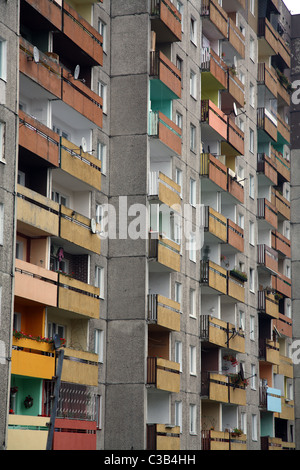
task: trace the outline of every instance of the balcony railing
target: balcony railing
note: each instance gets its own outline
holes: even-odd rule
[[[278,223],[277,215],[278,213],[276,206],[266,199],[264,198],[260,198],[257,200],[258,206],[257,217],[260,219],[264,220],[267,224],[272,226],[273,228],[277,229]]]
[[[279,317],[279,305],[278,301],[275,297],[275,295],[270,293],[265,290],[261,290],[263,291],[258,291],[258,311],[270,316],[275,319]]]
[[[174,154],[181,155],[181,130],[175,123],[162,113],[159,111],[150,111],[149,116],[149,131],[148,129],[149,136],[157,138],[162,144]]]
[[[180,304],[159,294],[148,294],[148,320],[150,323],[154,323],[161,327],[167,328],[169,330],[176,331],[180,331]]]
[[[201,122],[206,124],[213,131],[218,135],[220,139],[227,140],[227,127],[228,119],[226,115],[210,100],[201,100]],[[202,130],[205,132],[205,129]]]
[[[153,385],[158,389],[176,393],[179,393],[180,389],[180,364],[162,358],[156,357],[147,357],[147,384]]]
[[[223,215],[219,213],[209,206],[205,206],[204,213],[204,230],[211,235],[215,236],[218,240],[227,241],[227,219]]]
[[[261,244],[257,246],[258,254],[258,265],[260,265],[269,270],[276,273],[278,272],[278,254],[275,250],[264,244]]]
[[[277,142],[277,120],[267,109],[263,108],[258,108],[257,111],[257,124],[258,128],[266,133],[268,137],[272,139],[275,142]]]
[[[180,258],[180,248],[181,248],[179,244],[169,239],[164,237],[156,232],[149,232],[149,258],[154,258],[162,266],[167,270],[180,272]]]
[[[227,271],[223,268],[215,263],[210,261],[200,260],[200,283],[206,286],[223,293],[223,294],[227,294]]]
[[[244,230],[239,226],[229,219],[227,219],[227,243],[239,251],[242,252],[244,251]]]
[[[271,199],[273,204],[276,208],[278,212],[278,216],[280,214],[284,219],[290,220],[290,203],[287,198],[286,198],[277,190],[273,188],[272,189],[272,199]]]
[[[200,175],[208,177],[210,181],[216,184],[221,188],[226,191],[227,189],[227,167],[220,161],[214,156],[208,153],[202,153],[200,156]]]
[[[200,338],[203,342],[207,342],[224,348],[228,348],[235,351],[243,353],[245,350],[245,338],[243,330],[237,330],[234,325],[230,323],[220,319],[213,317],[210,315],[200,315]]]
[[[274,249],[283,256],[288,257],[286,258],[291,258],[291,243],[289,239],[282,235],[279,231],[275,230],[276,231],[272,231],[272,236],[271,234],[272,240],[272,248]]]
[[[215,451],[219,450],[222,451],[247,450],[247,441],[246,443],[247,436],[244,434],[229,432],[210,430],[202,430],[201,433],[202,450],[210,450]]]
[[[180,430],[179,426],[175,426],[160,424],[147,424],[147,450],[153,450],[157,451],[162,450],[169,450],[173,451],[180,450]]]
[[[257,172],[262,175],[264,175],[273,185],[277,185],[278,180],[277,169],[275,161],[264,153],[258,153],[257,158]]]
[[[267,89],[272,93],[274,97],[277,97],[278,86],[278,82],[276,74],[274,70],[267,66],[267,64],[263,62],[262,62],[258,64],[258,83],[260,84],[264,84]]]
[[[181,73],[179,69],[160,51],[150,51],[150,76],[159,79],[164,85],[168,87],[175,96],[172,98],[181,98]]]
[[[286,181],[290,181],[290,168],[291,166],[290,161],[286,160],[281,153],[277,151],[271,145],[271,156],[274,160],[276,162],[276,166],[278,174],[278,176]]]
[[[210,400],[219,402],[223,403],[227,403],[239,405],[246,405],[246,384],[242,381],[237,382],[236,378],[215,372],[203,372],[201,376],[201,395],[208,398]]]
[[[204,22],[203,27],[206,37],[210,38],[217,34],[219,39],[224,38],[228,39],[228,15],[218,3],[216,0],[203,0],[201,3],[201,7],[200,12],[203,21],[207,21],[207,26]]]
[[[227,89],[227,66],[225,62],[216,54],[212,48],[202,48],[201,64],[202,74],[201,73],[202,87],[204,87],[206,83],[208,86],[211,82],[207,81],[213,77],[214,80],[218,89]]]
[[[259,338],[259,355],[260,359],[266,362],[270,363],[274,365],[279,365],[280,361],[279,350],[279,343],[269,339],[263,338]]]
[[[181,15],[177,9],[170,0],[151,0],[150,9],[150,13],[152,17],[152,21],[153,27],[156,32],[156,38],[157,42],[174,42],[181,41],[182,35]]]
[[[170,178],[165,175],[159,171],[150,171],[149,174],[149,188],[148,193],[150,197],[158,197],[159,201],[175,210],[179,210],[181,206],[181,187]]]

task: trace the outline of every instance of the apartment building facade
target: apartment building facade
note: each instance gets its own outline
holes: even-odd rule
[[[289,29],[291,17],[281,0],[190,0],[145,0],[92,2],[55,0],[9,2],[19,9],[19,24],[14,25],[14,55],[3,31],[0,35],[8,52],[2,55],[11,68],[18,71],[16,85],[5,79],[18,132],[11,132],[14,161],[9,161],[16,178],[6,176],[17,212],[14,218],[3,196],[4,214],[10,214],[11,232],[4,231],[11,264],[6,263],[7,279],[15,284],[2,295],[7,314],[3,347],[8,360],[0,362],[7,370],[9,385],[0,385],[10,396],[1,412],[8,420],[1,431],[5,448],[101,449],[140,450],[224,450],[295,449],[291,301],[289,73],[291,62]],[[6,3],[0,5],[8,15]],[[55,417],[50,413],[57,406]]]

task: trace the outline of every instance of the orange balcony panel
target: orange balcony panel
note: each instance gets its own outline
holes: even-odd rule
[[[287,88],[286,84],[280,82],[280,80],[278,80],[277,92],[278,94],[278,102],[281,104],[285,105],[290,106],[291,102],[291,96]]]
[[[86,85],[70,76],[67,70],[63,69],[62,74],[63,83],[62,84],[62,97],[63,101],[95,124],[101,128],[103,120],[103,112],[102,110],[103,102],[102,98],[87,87]]]
[[[202,56],[201,66],[202,72],[201,76],[202,86],[203,89],[207,89],[212,86],[213,86],[216,81],[218,84],[218,88],[223,89],[227,89],[227,66],[225,62],[216,54],[212,48],[208,49],[203,49]],[[211,81],[213,77],[213,82]]]
[[[208,177],[210,181],[214,183],[225,191],[227,191],[227,167],[214,156],[210,154],[201,153],[200,158],[200,175]]]
[[[227,190],[233,197],[239,201],[239,202],[244,203],[244,188],[235,178],[231,176],[229,172],[228,171],[227,182]]]
[[[274,204],[278,211],[278,213],[282,215],[285,219],[290,220],[290,203],[285,197],[280,194],[278,190],[276,190],[272,189],[272,203]]]
[[[266,63],[263,62],[258,64],[258,84],[262,84],[271,92],[274,97],[277,97],[278,87],[278,81],[277,76],[274,70],[275,69],[270,68]]]
[[[228,38],[230,43],[235,50],[241,58],[245,58],[245,37],[237,27],[231,18],[229,16],[228,20],[229,24],[228,33]]]
[[[290,166],[290,161],[286,160],[281,153],[277,151],[272,147],[271,148],[271,155],[275,162],[276,162],[276,166],[278,174],[282,178],[286,181],[290,182],[290,170],[291,164]]]
[[[181,73],[177,67],[160,51],[150,51],[150,76],[156,77],[160,80],[173,92],[176,97],[181,98]]]
[[[258,291],[258,311],[270,316],[273,318],[279,318],[279,307],[278,300],[275,299],[275,295],[267,292],[266,290],[260,290],[262,291]]]
[[[279,313],[279,319],[274,321],[273,323],[276,327],[280,334],[281,334],[287,337],[292,337],[292,319],[283,314]]]
[[[39,62],[35,62],[33,59],[33,46],[21,36],[20,41],[20,53],[19,57],[20,67],[20,72],[36,82],[37,83],[58,98],[61,98],[61,77],[60,66],[53,60],[41,52],[39,52]]]
[[[227,39],[228,35],[228,16],[222,7],[218,4],[217,0],[202,0],[201,8],[200,12],[202,17],[203,31],[206,37],[213,38],[217,35],[218,39],[225,38]]]
[[[227,243],[237,249],[238,251],[243,252],[244,250],[244,230],[239,226],[229,219],[227,219]]]
[[[182,37],[181,15],[173,4],[170,0],[151,0],[151,6],[152,24],[153,28],[156,32],[156,38],[157,42],[174,42],[181,41]]]
[[[149,123],[149,135],[155,137],[159,139],[161,143],[177,155],[181,155],[181,142],[182,144],[181,135],[181,129],[171,120],[161,112],[150,112]]]
[[[260,219],[264,220],[267,224],[272,226],[273,228],[277,229],[278,225],[278,221],[277,216],[278,212],[276,206],[266,199],[264,198],[260,198],[257,200],[258,204],[258,208],[257,217]]]
[[[289,144],[290,142],[290,126],[284,122],[282,118],[277,113],[277,128],[278,132],[281,136],[286,144]]]
[[[53,450],[80,450],[85,451],[92,450],[96,450],[96,443],[97,439],[96,430],[97,429],[95,421],[80,420],[63,418],[55,418],[55,429],[53,437]]]
[[[49,0],[24,0],[34,8],[44,17],[50,22],[58,29],[61,30],[62,18],[62,11],[61,7],[58,2]]]
[[[277,125],[273,119],[271,118],[271,114],[264,108],[258,108],[257,111],[257,124],[258,128],[266,134],[267,134],[267,137],[272,139],[273,141],[277,142]]]
[[[290,68],[291,66],[291,52],[289,46],[287,46],[283,38],[278,34],[277,37],[278,37],[277,52],[278,54],[284,62],[286,66],[285,68]]]
[[[51,379],[55,374],[55,356],[53,353],[53,345],[48,343],[26,338],[21,338],[19,339],[13,338],[13,346],[15,347],[12,351],[12,374],[38,378]]]
[[[212,101],[208,100],[201,100],[201,123],[205,123],[209,126],[210,130],[214,131],[215,133],[225,140],[227,139],[227,117]],[[205,129],[202,130],[205,132]]]
[[[275,164],[274,160],[265,154],[258,154],[257,165],[257,172],[260,174],[265,176],[273,185],[277,185],[278,180],[277,173],[276,162]]]
[[[243,83],[239,80],[237,76],[233,74],[233,73],[230,69],[228,72],[228,92],[232,97],[235,102],[241,107],[244,107],[245,101],[245,94],[244,87]]]
[[[264,56],[268,56],[277,54],[278,48],[278,35],[269,21],[265,18],[259,18],[258,23],[259,52],[259,56],[263,57]]]
[[[57,298],[57,287],[56,283],[58,278],[56,273],[16,258],[15,265],[16,269],[15,276],[15,296],[48,306],[56,306]]]
[[[20,123],[19,130],[19,145],[25,148],[29,151],[42,158],[54,166],[59,167],[59,136],[52,130],[35,119],[27,115],[23,111],[19,110],[19,119]]]
[[[276,276],[272,276],[272,288],[274,289],[281,294],[286,297],[291,298],[291,279],[287,277],[280,273],[279,272]]]
[[[227,142],[222,142],[222,153],[226,154],[226,156],[235,156],[244,154],[244,134],[238,127],[230,117],[228,120],[227,138]]]
[[[267,269],[276,273],[277,273],[278,269],[278,255],[276,251],[266,245],[257,245],[258,251],[258,265],[264,266]]]
[[[63,33],[67,36],[85,52],[90,57],[99,65],[103,65],[103,46],[102,48],[103,39],[96,29],[94,28],[71,7],[65,1],[63,4]]]
[[[288,258],[291,258],[291,243],[289,239],[282,235],[279,231],[275,230],[276,231],[272,231],[272,248],[276,250],[282,255]]]

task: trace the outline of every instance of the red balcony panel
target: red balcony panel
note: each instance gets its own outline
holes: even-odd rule
[[[258,252],[258,264],[265,267],[267,269],[276,273],[277,273],[278,269],[278,255],[276,251],[266,245],[261,244],[257,246]]]
[[[57,418],[55,421],[55,430],[53,440],[53,450],[96,450],[96,421],[89,421],[73,419],[65,419]]]
[[[227,70],[228,68],[225,62],[216,54],[212,48],[207,48],[202,51],[201,69],[202,69],[201,79],[202,81],[202,87],[208,88],[215,85],[215,81],[217,81],[220,89],[227,89]],[[213,83],[211,80],[213,76]]]
[[[276,276],[272,276],[272,288],[276,290],[281,294],[286,297],[291,298],[291,279],[287,277],[280,273],[279,272]]]
[[[201,122],[206,123],[211,129],[213,131],[226,141],[227,138],[227,124],[228,120],[226,115],[210,100],[201,100]]]
[[[271,202],[264,198],[260,198],[256,201],[258,202],[258,207],[257,216],[259,219],[263,219],[266,223],[270,225],[274,228],[277,229],[278,225],[278,220],[277,216],[278,212],[276,207]]]
[[[257,163],[257,172],[264,176],[275,185],[277,185],[278,179],[276,164],[273,158],[271,158],[265,154],[258,154]]]
[[[237,178],[232,177],[228,171],[227,190],[232,196],[233,196],[240,202],[243,204],[244,202],[244,187],[235,179]]]
[[[220,161],[214,156],[210,154],[202,153],[200,156],[200,172],[201,176],[205,176],[209,178],[213,182],[220,187],[225,191],[227,191],[227,167]]]
[[[288,239],[279,232],[276,230],[272,232],[272,248],[276,250],[282,255],[288,258],[291,258],[291,243],[289,239]]]
[[[239,226],[229,219],[227,221],[227,225],[228,235],[227,233],[228,240],[228,244],[229,244],[237,249],[238,251],[243,252],[244,250],[244,230]]]
[[[174,42],[181,41],[182,37],[181,16],[177,9],[170,0],[151,0],[151,16],[153,17],[152,22],[153,29],[156,31],[156,38],[157,42]]]
[[[62,22],[62,10],[60,5],[56,1],[46,0],[25,0],[27,4],[31,5],[37,11],[53,25],[60,30]]]
[[[278,320],[274,320],[273,324],[275,325],[280,334],[284,334],[283,335],[291,338],[292,336],[292,319],[283,314],[279,313],[279,318]]]
[[[160,80],[179,98],[181,98],[181,73],[177,67],[160,51],[150,51],[150,76],[156,77]]]

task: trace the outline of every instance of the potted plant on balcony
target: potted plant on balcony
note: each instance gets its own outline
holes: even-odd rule
[[[241,281],[242,282],[246,282],[247,280],[247,275],[246,273],[241,271],[236,268],[230,270],[230,276],[231,276]]]
[[[243,434],[242,430],[238,428],[234,428],[232,432],[231,431],[231,436],[234,437],[238,437],[242,434]]]

